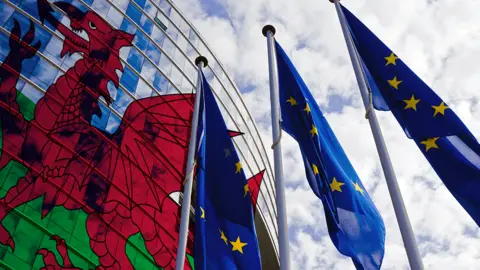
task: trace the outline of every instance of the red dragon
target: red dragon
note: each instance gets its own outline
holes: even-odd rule
[[[116,70],[123,71],[119,56],[120,48],[132,45],[133,35],[114,29],[93,11],[84,12],[67,2],[55,2],[52,7],[46,0],[38,0],[38,9],[42,23],[46,20],[64,37],[61,58],[68,54],[80,53],[83,57],[79,60],[50,86],[35,107],[34,119],[26,122],[16,101],[17,93],[16,86],[23,60],[33,57],[41,46],[40,42],[31,45],[35,35],[35,29],[32,21],[29,31],[21,38],[20,26],[16,20],[10,36],[10,52],[0,67],[0,119],[2,127],[2,144],[0,162],[0,169],[13,160],[23,164],[29,171],[0,200],[0,222],[15,208],[27,202],[43,196],[42,218],[55,206],[62,206],[71,210],[82,209],[89,214],[86,224],[92,250],[99,257],[100,269],[134,269],[125,251],[128,237],[138,233],[142,235],[148,252],[159,266],[169,270],[174,268],[178,234],[179,206],[169,195],[182,191],[194,95],[185,94],[158,96],[134,101],[128,107],[117,130],[112,135],[91,125],[93,115],[102,116],[98,101],[102,99],[109,105],[113,100],[107,89],[107,83],[112,82],[117,88],[120,82]],[[57,244],[57,250],[63,259],[63,267],[57,262],[53,253],[45,248],[40,250],[46,269],[77,269],[71,263],[65,241],[57,236],[52,236]],[[0,243],[15,248],[14,240],[4,226],[0,224]],[[53,16],[54,8],[66,14],[70,20],[70,29]],[[187,253],[192,254],[193,233],[190,232]],[[80,31],[87,32],[88,41],[76,33]],[[258,195],[258,175],[253,199]],[[185,261],[185,269],[191,269],[189,264]]]

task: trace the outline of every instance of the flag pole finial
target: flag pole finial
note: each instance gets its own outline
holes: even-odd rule
[[[207,67],[208,65],[208,61],[206,57],[199,55],[201,56],[198,56],[195,60],[195,65],[197,66],[201,63],[203,63],[203,67]]]
[[[271,25],[266,25],[262,28],[262,32],[265,37],[267,37],[267,33],[270,31],[272,32],[272,36],[275,35],[276,31],[275,27]]]

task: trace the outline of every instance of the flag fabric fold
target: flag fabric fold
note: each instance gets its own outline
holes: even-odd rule
[[[323,204],[329,233],[332,241],[341,254],[351,257],[357,269],[380,269],[384,255],[385,229],[383,221],[378,211],[347,157],[312,95],[281,46],[276,41],[276,49],[279,83],[279,94],[282,119],[282,128],[298,142],[303,158],[305,170],[308,182],[313,191]]]
[[[480,146],[476,139],[450,107],[427,85],[392,51],[372,32],[346,8],[342,6],[343,11],[352,37],[373,94],[373,104],[376,109],[385,110],[390,110],[409,138],[413,139],[440,178],[448,189],[473,219],[480,227],[480,197],[477,192],[480,188]]]
[[[210,87],[202,74],[202,102],[198,134],[200,142],[197,157],[196,194],[195,219],[195,241],[194,245],[196,270],[239,269],[252,270],[261,269],[261,262],[257,238],[254,223],[251,194],[241,163],[235,149],[230,135]]]

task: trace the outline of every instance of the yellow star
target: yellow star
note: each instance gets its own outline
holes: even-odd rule
[[[241,169],[242,169],[242,165],[240,161],[235,164],[236,168],[236,173],[235,171],[236,174],[240,173]]]
[[[219,230],[221,235],[221,237],[220,238],[224,241],[227,246],[228,244],[228,240],[223,231]]]
[[[250,191],[249,188],[248,182],[244,187],[244,193],[245,191],[244,196],[245,197],[246,197],[248,192]]]
[[[225,155],[225,157],[227,157],[231,156],[231,150],[227,148],[224,149]]]
[[[386,57],[383,58],[386,60],[387,60],[386,66],[388,66],[390,64],[396,65],[396,60],[399,59],[397,56],[395,56],[393,52],[392,52],[390,56]]]
[[[314,164],[312,164],[312,167],[314,175],[320,174],[319,173],[318,167]]]
[[[439,148],[436,143],[436,142],[439,138],[440,137],[436,137],[434,138],[430,138],[426,140],[421,142],[422,145],[423,143],[426,147],[426,152],[428,152],[431,148],[435,148],[437,149]]]
[[[416,105],[419,103],[420,99],[415,99],[414,95],[412,95],[411,99],[407,100],[403,100],[406,104],[405,108],[404,109],[406,110],[410,108],[411,108],[416,111],[417,110]]]
[[[241,242],[239,237],[236,238],[238,239],[234,242],[235,241],[230,241],[230,242],[232,245],[232,251],[238,251],[243,254],[243,247],[247,245],[247,243],[245,243]]]
[[[434,117],[439,113],[443,115],[445,115],[445,110],[449,108],[449,107],[444,104],[444,102],[443,102],[438,106],[433,106],[431,107],[435,109],[434,116],[432,117]]]
[[[359,192],[363,195],[364,195],[364,190],[362,189],[358,183],[354,183],[355,189],[355,190]]]
[[[203,208],[201,207],[200,206],[201,214],[201,219],[205,219],[205,212]]]
[[[286,102],[290,103],[292,107],[293,106],[297,105],[297,103],[295,99],[291,96],[290,97]]]
[[[398,85],[404,81],[398,81],[396,76],[391,80],[387,80],[390,85],[391,86],[397,90],[398,90]]]
[[[332,192],[337,191],[342,192],[341,187],[341,186],[346,185],[342,182],[338,182],[336,178],[334,177],[332,182],[330,183],[330,187]]]
[[[306,103],[306,106],[304,110],[302,111],[304,111],[308,114],[307,115],[311,112],[311,110],[308,103]]]
[[[311,128],[310,132],[312,135],[312,137],[315,137],[313,136],[318,135],[318,131],[316,127],[312,124],[312,130]]]

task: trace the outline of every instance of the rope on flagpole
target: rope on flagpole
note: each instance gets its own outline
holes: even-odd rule
[[[188,179],[190,179],[191,175],[192,175],[196,165],[197,161],[196,158],[193,162],[191,170],[189,170],[187,174],[186,174],[183,182],[182,185],[185,185]]]
[[[368,107],[367,108],[365,114],[365,118],[368,119],[369,119],[369,115],[372,110],[373,106],[373,97],[372,92],[370,88],[371,87],[368,87],[369,99]]]
[[[367,81],[365,81],[368,93],[368,103],[365,114],[365,119],[369,119],[370,112],[372,111],[373,107],[373,96],[371,88]],[[365,75],[365,71],[362,67],[361,71],[363,78],[367,78],[366,73]],[[359,60],[360,58],[356,47],[354,47],[354,51]]]
[[[279,135],[277,140],[272,144],[271,149],[274,149],[279,142],[280,144],[280,142],[282,138],[282,130],[280,127],[280,130]],[[281,127],[281,122],[279,122],[280,124]]]

